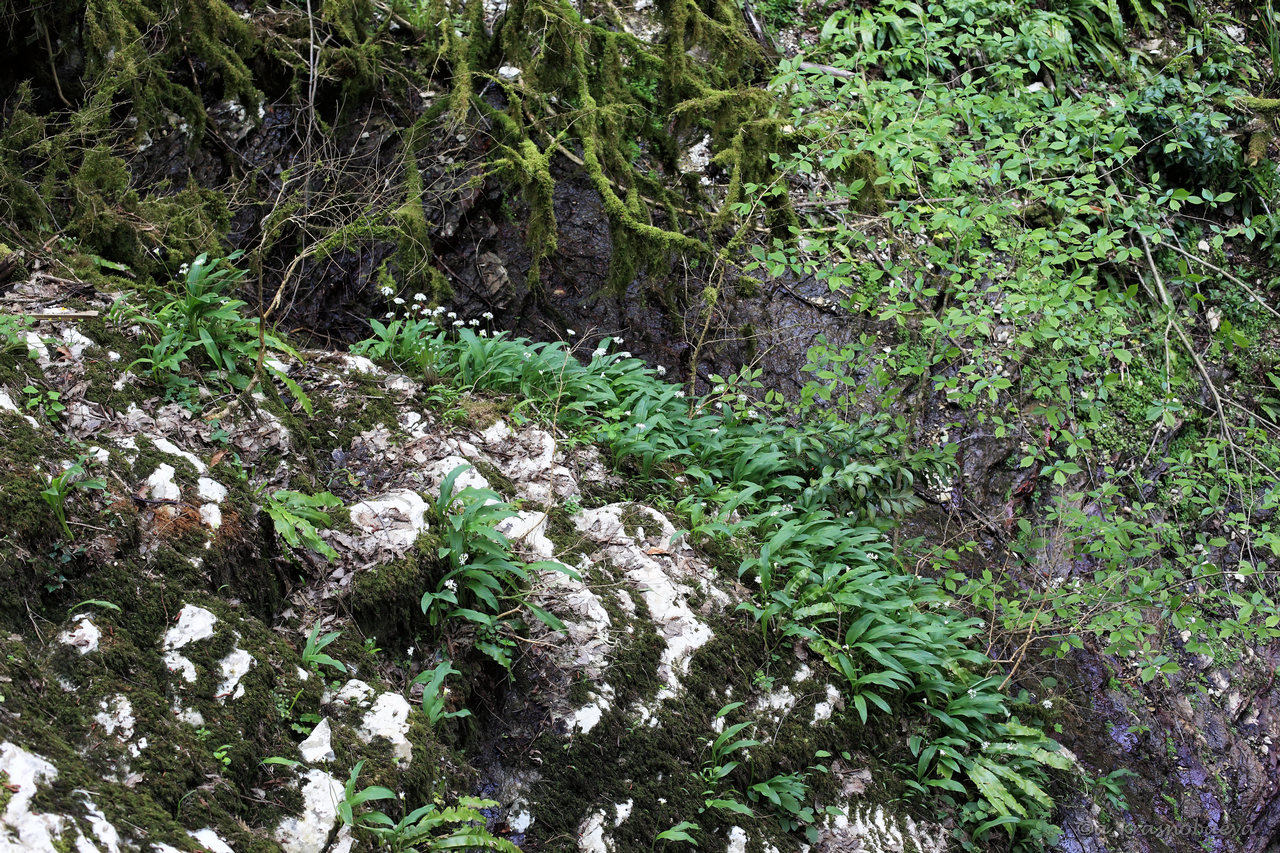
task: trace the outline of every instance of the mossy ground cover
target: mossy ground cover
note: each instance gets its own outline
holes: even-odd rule
[[[839,803],[839,784],[829,772],[832,761],[854,754],[886,789],[868,791],[867,800],[883,804],[900,795],[881,763],[894,738],[891,734],[863,726],[856,716],[837,710],[835,719],[816,726],[812,721],[814,698],[825,695],[820,681],[792,682],[794,662],[762,647],[751,619],[729,611],[711,620],[717,637],[694,655],[677,696],[655,704],[652,698],[662,685],[651,677],[662,645],[639,611],[634,617],[623,614],[605,587],[601,593],[615,625],[630,631],[615,650],[607,681],[615,689],[611,707],[588,734],[548,732],[535,743],[543,755],[536,813],[539,817],[529,837],[538,850],[576,850],[575,834],[585,815],[601,810],[611,826],[616,806],[630,803],[643,820],[625,820],[609,834],[618,850],[649,850],[657,832],[686,820],[698,824],[699,846],[714,846],[734,824],[750,828],[750,850],[796,843],[778,822],[786,816],[771,812],[765,803],[756,803],[754,816],[738,815],[706,805],[704,771],[717,730],[713,724],[720,710],[736,700],[747,703],[725,719],[725,724],[756,719],[748,734],[763,742],[751,748],[741,767],[717,785],[717,794],[747,801],[746,788],[778,774],[800,773],[806,777],[812,802]],[[794,691],[800,700],[783,712],[756,707],[776,687]],[[639,708],[646,707],[655,719],[647,723]],[[586,685],[577,688],[581,702],[587,701]],[[758,678],[766,672],[776,673],[776,680]]]
[[[77,439],[44,419],[33,426],[19,413],[0,412],[8,452],[3,463],[4,554],[5,688],[0,706],[0,732],[52,762],[60,774],[33,802],[39,810],[82,818],[88,813],[78,791],[98,791],[95,802],[115,827],[140,827],[149,839],[189,849],[188,831],[208,825],[238,850],[275,850],[274,823],[302,808],[291,770],[262,764],[263,758],[296,756],[297,743],[320,717],[325,680],[318,671],[305,680],[298,675],[300,645],[270,627],[311,571],[277,544],[269,521],[260,517],[257,479],[285,458],[254,450],[259,469],[242,462],[238,417],[224,422],[220,439],[193,448],[202,461],[222,460],[206,472],[140,434],[123,449],[103,434]],[[366,757],[365,782],[391,784],[417,804],[470,788],[466,760],[441,743],[440,735],[418,720],[409,728],[417,762],[401,768],[381,746],[370,747],[345,729],[333,741],[344,765]],[[274,391],[260,404],[275,417],[285,417],[295,431],[290,442],[297,475],[311,485],[312,455],[326,455],[338,439],[344,404],[355,429],[370,397],[357,373],[329,431],[292,417]],[[75,459],[95,440],[110,450],[92,469],[108,483],[100,492],[75,492],[66,507],[78,538],[65,540],[41,494],[60,460]],[[182,607],[206,607],[223,626],[209,639],[182,648],[196,677],[190,686],[160,660],[159,648]],[[102,320],[84,328],[124,356],[111,362],[104,347],[90,346],[77,366],[91,382],[115,382],[138,343],[135,337]],[[135,405],[160,417],[162,430],[186,423],[178,406],[163,407],[145,377],[96,402],[116,411]],[[226,486],[221,526],[213,532],[188,502],[205,474]],[[133,490],[163,464],[172,467],[183,498],[176,507],[151,502]],[[84,655],[56,638],[86,615],[101,634],[96,650]],[[232,696],[218,693],[232,651],[247,650],[254,660]],[[132,707],[132,736],[106,731],[96,715],[113,712],[122,696]],[[34,381],[41,368],[17,352],[4,355],[13,380]],[[403,604],[413,614],[425,580],[421,579]],[[391,406],[369,416],[395,425],[397,409]],[[175,721],[175,710],[200,714],[198,724]],[[377,662],[362,667],[364,677],[379,681]],[[394,642],[412,635],[383,625]],[[395,604],[385,596],[377,604],[381,613]],[[359,657],[350,646],[337,651],[350,659]]]

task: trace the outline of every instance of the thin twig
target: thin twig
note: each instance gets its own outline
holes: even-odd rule
[[[1184,250],[1175,244],[1169,242],[1168,247],[1189,259],[1193,260],[1228,279],[1239,286],[1267,311],[1280,319],[1280,312],[1273,308],[1256,292],[1244,281],[1205,259]]]
[[[96,318],[101,312],[94,310],[87,311],[43,312],[0,312],[9,316],[17,316],[32,320],[72,320]]]
[[[59,76],[56,69],[55,60],[50,38],[49,31],[47,26],[42,26],[46,46],[49,60],[50,71],[54,81],[57,95],[59,99],[64,105],[70,109],[75,109],[65,96],[61,88]]]
[[[817,72],[844,79],[855,79],[859,76],[854,72],[819,63],[805,62],[800,62],[799,68],[806,71]]]
[[[1177,310],[1166,288],[1156,264],[1146,235],[1139,229],[1134,229],[1139,238],[1161,302],[1169,313],[1169,325],[1177,336],[1199,372],[1212,399],[1219,419],[1223,437],[1234,451],[1235,445],[1230,437],[1228,424],[1223,399],[1209,373],[1208,368],[1196,350],[1193,343],[1180,323],[1175,320]]]

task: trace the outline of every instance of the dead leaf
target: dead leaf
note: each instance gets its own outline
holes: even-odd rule
[[[857,794],[863,794],[872,779],[871,771],[865,768],[861,768],[839,773],[839,778],[842,786],[841,791],[843,796],[849,796]]]

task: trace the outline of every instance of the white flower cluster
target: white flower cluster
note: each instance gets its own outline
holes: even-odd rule
[[[384,286],[379,289],[381,295],[390,299],[395,307],[408,305],[402,316],[404,320],[419,319],[426,320],[438,327],[447,324],[456,328],[469,326],[474,328],[490,324],[494,317],[493,312],[485,311],[477,318],[466,320],[459,318],[456,312],[450,310],[445,306],[430,308],[426,304],[429,298],[427,294],[420,292],[413,294],[411,302],[407,303],[405,299],[395,295],[395,290],[389,286]],[[395,309],[387,312],[383,317],[388,320],[395,320],[399,315]],[[480,337],[488,337],[491,331],[486,328],[478,328],[477,332]]]

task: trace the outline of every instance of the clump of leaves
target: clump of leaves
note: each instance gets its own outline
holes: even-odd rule
[[[60,392],[44,389],[30,384],[25,386],[22,390],[27,397],[25,407],[27,411],[42,414],[49,423],[56,423],[61,417],[66,407],[61,401],[62,397]]]
[[[320,635],[321,626],[319,620],[314,626],[308,637],[302,653],[302,661],[312,669],[318,671],[320,666],[329,666],[343,673],[347,673],[347,667],[340,661],[323,652],[323,649],[341,637],[342,631],[335,631]]]
[[[72,541],[75,537],[67,521],[66,508],[67,499],[77,490],[104,490],[107,486],[105,479],[84,477],[89,456],[80,456],[77,461],[58,474],[51,475],[48,486],[40,493],[43,500],[49,505],[67,538]]]
[[[235,390],[247,389],[260,360],[265,373],[284,384],[307,413],[311,411],[309,398],[295,382],[265,357],[270,353],[297,357],[297,353],[277,335],[259,328],[259,318],[244,316],[245,302],[229,295],[248,272],[232,265],[243,254],[237,251],[226,257],[211,259],[204,253],[185,266],[178,293],[168,298],[154,311],[139,311],[124,304],[114,312],[154,330],[158,338],[142,347],[143,355],[129,366],[145,368],[153,380],[176,393],[195,386],[193,373]]]
[[[485,827],[486,819],[482,810],[498,807],[498,802],[471,797],[461,797],[457,806],[447,807],[433,803],[422,806],[407,814],[398,822],[381,812],[373,811],[364,815],[362,827],[375,836],[384,848],[395,853],[413,853],[417,851],[474,850],[494,850],[503,853],[520,853],[519,848],[506,839],[494,835]]]
[[[554,560],[527,565],[512,556],[508,539],[497,527],[499,522],[517,514],[495,491],[471,486],[455,490],[459,478],[471,466],[459,465],[446,475],[432,508],[443,542],[438,549],[438,557],[447,561],[448,569],[434,589],[423,592],[420,607],[433,625],[454,617],[466,618],[478,631],[477,647],[503,666],[510,668],[512,639],[505,635],[505,615],[513,610],[501,605],[502,599],[515,600],[519,606],[514,610],[525,609],[554,630],[564,630],[563,623],[552,614],[528,601],[522,594],[532,568],[573,573]]]
[[[448,688],[443,684],[449,675],[459,675],[458,670],[454,669],[450,661],[444,660],[431,669],[422,671],[411,683],[411,687],[422,685],[422,707],[432,725],[436,725],[440,720],[467,717],[471,712],[465,708],[453,711],[447,709]]]
[[[367,786],[357,791],[357,780],[365,762],[361,760],[354,766],[344,787],[343,798],[337,804],[339,817],[345,825],[370,834],[377,840],[378,848],[401,853],[466,849],[496,850],[502,853],[521,853],[514,844],[489,832],[483,810],[497,807],[497,802],[462,796],[457,806],[449,807],[434,803],[422,806],[407,813],[398,821],[376,809],[361,810],[370,802],[398,799],[393,791],[383,786]]]
[[[272,519],[275,530],[290,548],[307,548],[317,552],[332,560],[337,558],[338,554],[319,534],[318,528],[328,528],[332,521],[327,511],[341,506],[341,500],[329,492],[322,492],[314,495],[288,490],[276,490],[264,501],[264,509]]]
[[[29,324],[26,318],[18,315],[0,313],[0,355],[28,352],[26,337]]]

